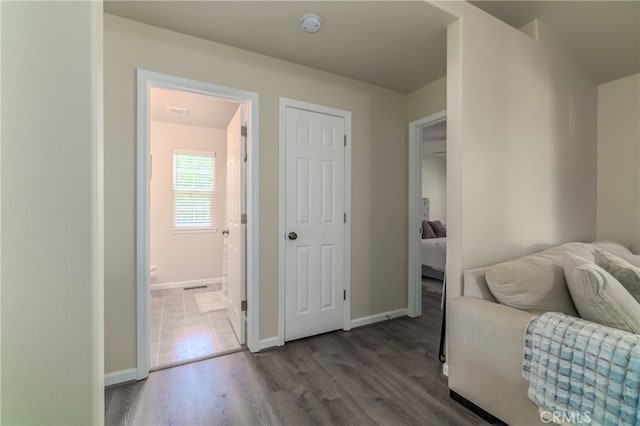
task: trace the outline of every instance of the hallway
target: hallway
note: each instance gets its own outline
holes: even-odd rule
[[[185,425],[226,424],[236,425],[283,424],[291,425],[318,424],[396,425],[401,424],[430,425],[484,425],[484,421],[449,399],[446,378],[441,375],[437,359],[440,325],[440,298],[435,285],[423,283],[423,316],[417,319],[401,318],[355,329],[349,332],[338,331],[287,343],[284,347],[252,355],[245,351],[153,373],[145,381],[106,390],[106,425],[151,425],[162,424]]]

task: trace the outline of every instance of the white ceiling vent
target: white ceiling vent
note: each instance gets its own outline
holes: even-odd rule
[[[301,26],[303,31],[307,33],[315,33],[320,30],[321,22],[321,18],[317,14],[311,13],[303,16],[301,20]]]
[[[183,115],[188,115],[188,109],[183,107],[170,106],[169,106],[166,107],[167,111],[168,112],[172,114]]]

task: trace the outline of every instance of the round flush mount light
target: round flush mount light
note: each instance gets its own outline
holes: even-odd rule
[[[310,13],[303,16],[301,20],[301,26],[303,31],[309,33],[315,33],[320,30],[321,20],[320,16],[314,13]]]

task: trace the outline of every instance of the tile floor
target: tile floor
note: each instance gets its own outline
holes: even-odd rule
[[[229,321],[226,309],[201,313],[194,295],[200,293],[221,290],[212,286],[203,288],[189,290],[179,289],[157,290],[151,291],[150,317],[150,365],[152,369],[184,362],[193,359],[214,355],[219,352],[241,348]]]

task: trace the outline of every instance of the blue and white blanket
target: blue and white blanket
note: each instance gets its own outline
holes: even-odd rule
[[[533,318],[529,324],[526,331],[523,376],[529,383],[528,396],[540,409],[541,417],[547,424],[552,421],[565,424],[618,425],[640,426],[640,335],[630,333],[559,313],[551,312]]]

